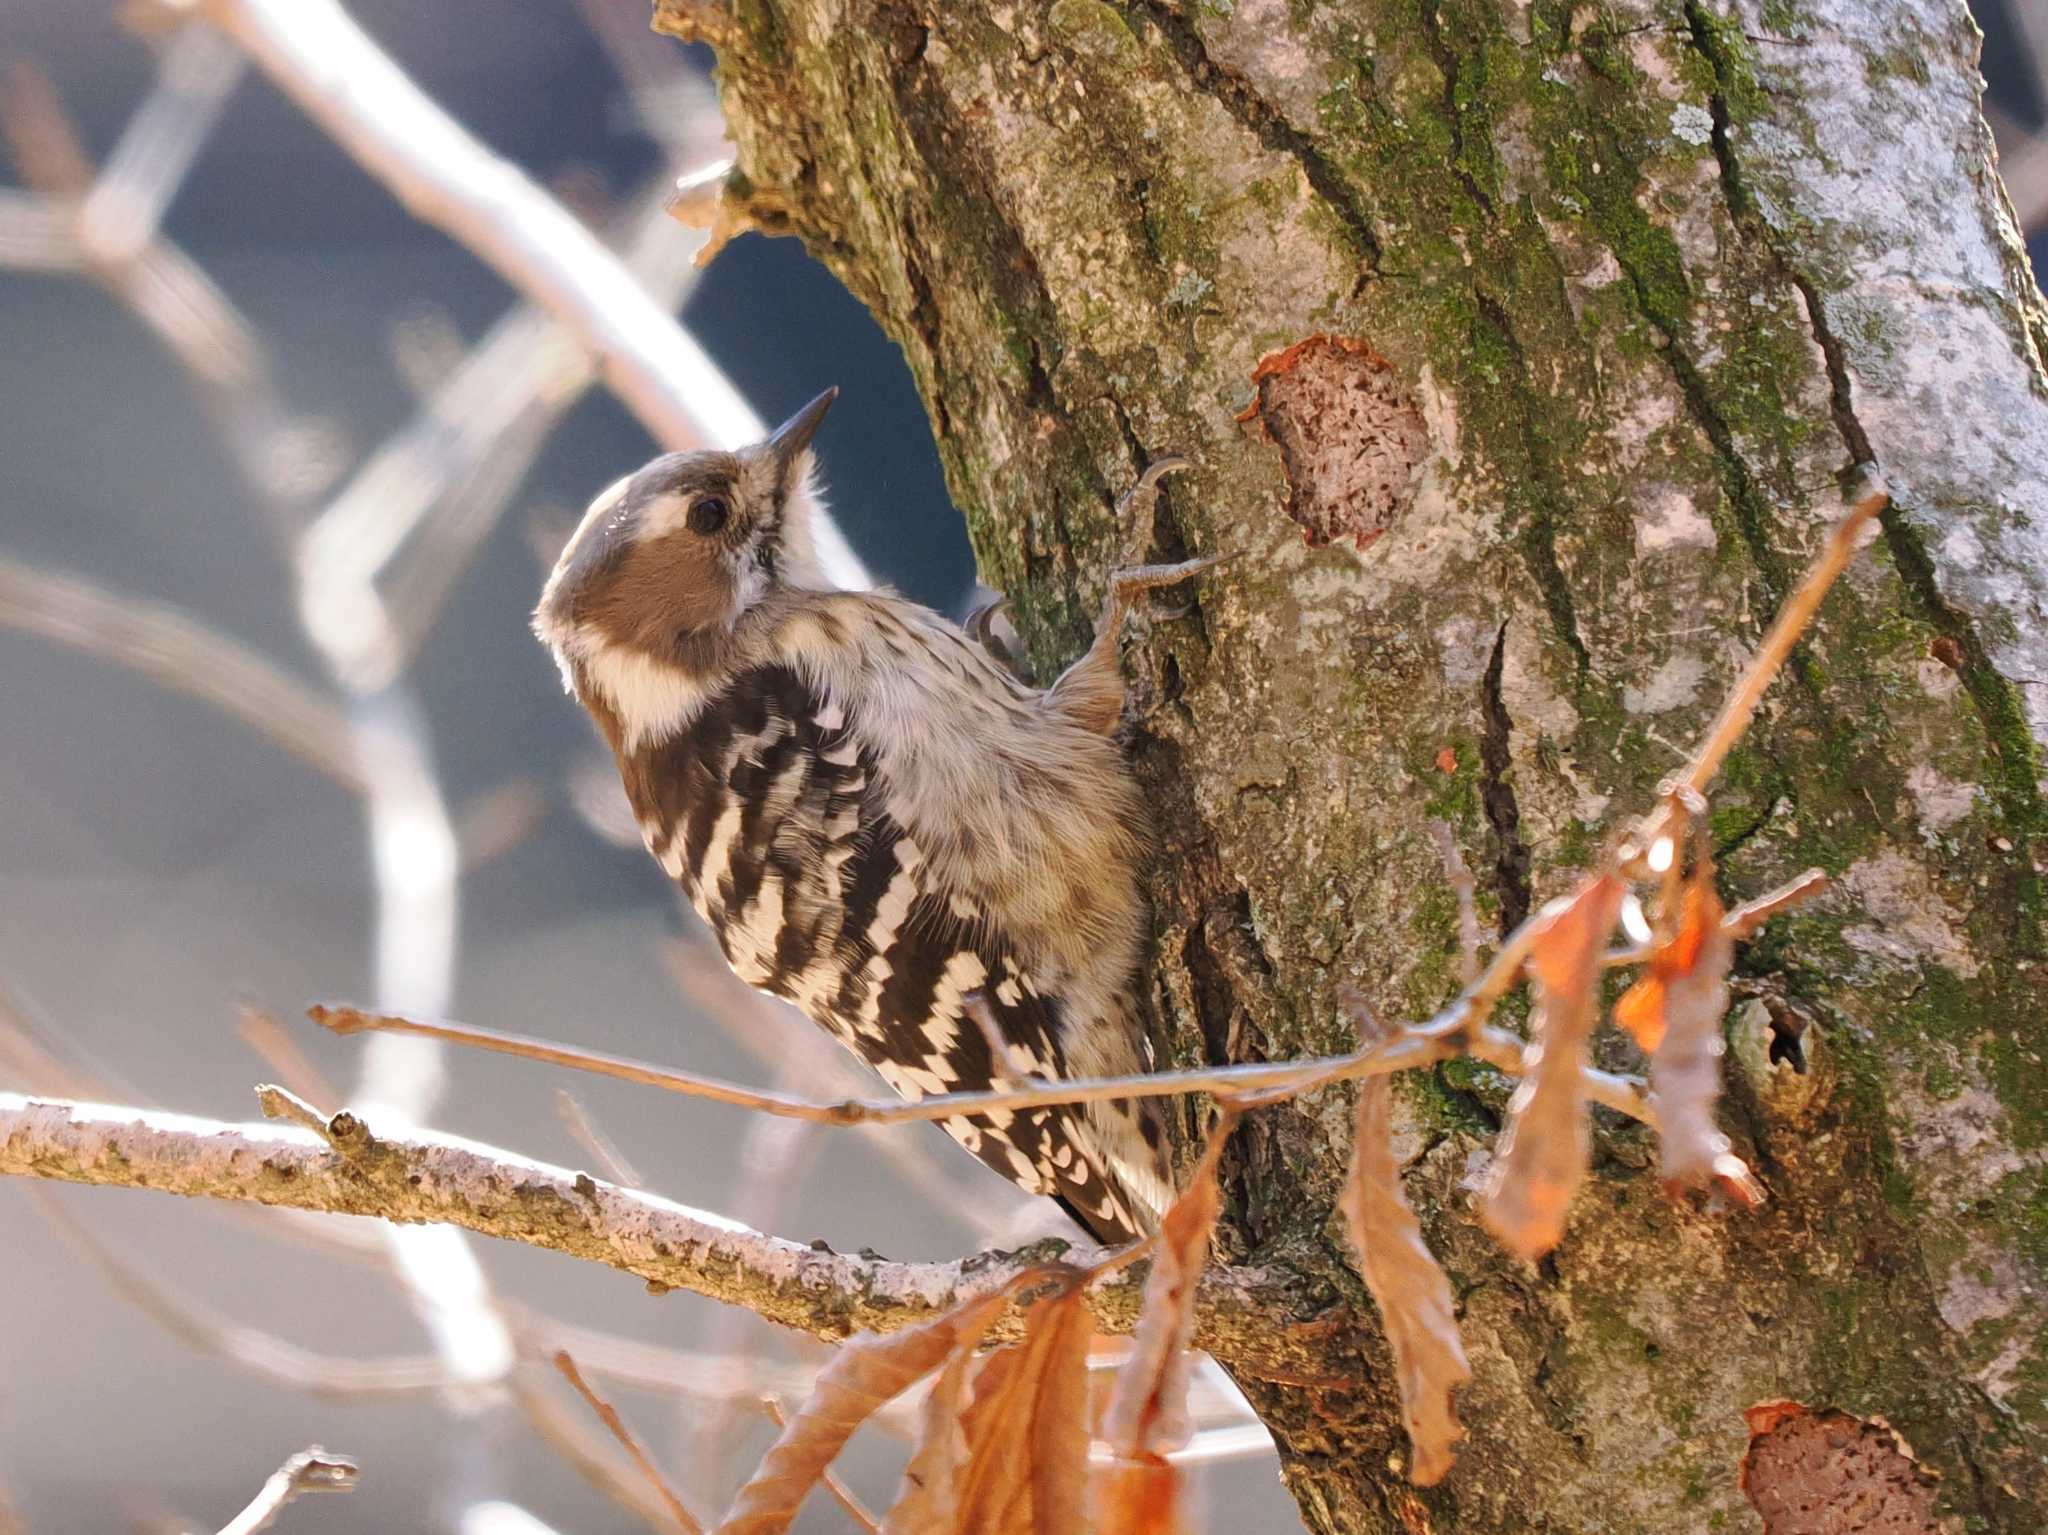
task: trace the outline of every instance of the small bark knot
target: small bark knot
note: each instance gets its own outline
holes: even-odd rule
[[[1390,363],[1360,340],[1316,334],[1262,359],[1253,371],[1254,401],[1238,419],[1256,422],[1279,449],[1288,486],[1286,511],[1302,527],[1307,545],[1317,548],[1348,537],[1360,551],[1389,528],[1411,507],[1431,444],[1427,424]]]

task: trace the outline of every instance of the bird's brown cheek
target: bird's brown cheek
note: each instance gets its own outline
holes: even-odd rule
[[[653,655],[666,655],[686,636],[727,623],[736,597],[735,579],[722,552],[699,541],[677,538],[639,549],[608,590],[596,621],[609,636]]]

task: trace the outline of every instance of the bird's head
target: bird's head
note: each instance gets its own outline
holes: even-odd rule
[[[821,393],[762,442],[733,452],[702,450],[664,455],[610,485],[592,502],[554,567],[534,616],[534,629],[570,674],[576,662],[667,663],[693,671],[692,660],[714,651],[745,614],[778,587],[825,587],[810,529],[810,442],[838,391]]]

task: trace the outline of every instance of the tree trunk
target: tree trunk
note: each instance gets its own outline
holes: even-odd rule
[[[1079,652],[1112,564],[1241,549],[1183,617],[1160,617],[1131,649],[1135,751],[1163,822],[1155,980],[1167,1057],[1183,1064],[1347,1049],[1334,993],[1354,984],[1388,1017],[1424,1017],[1456,990],[1455,905],[1428,822],[1446,819],[1479,876],[1484,920],[1503,929],[1567,885],[1682,757],[1820,535],[1810,509],[1852,461],[1876,458],[1898,499],[1724,775],[1710,816],[1724,894],[1742,899],[1814,864],[1836,878],[1830,894],[1746,947],[1730,1017],[1725,1125],[1772,1193],[1756,1214],[1666,1201],[1646,1135],[1602,1115],[1592,1176],[1560,1249],[1535,1268],[1506,1257],[1475,1225],[1470,1196],[1507,1092],[1497,1073],[1458,1065],[1402,1080],[1413,1196],[1457,1289],[1476,1377],[1460,1398],[1470,1436],[1441,1488],[1412,1491],[1379,1323],[1345,1259],[1332,1199],[1348,1155],[1348,1090],[1260,1112],[1227,1170],[1226,1255],[1292,1276],[1274,1310],[1316,1366],[1300,1380],[1241,1379],[1279,1442],[1284,1473],[1312,1530],[1758,1530],[1738,1482],[1749,1405],[1780,1397],[1890,1422],[1929,1468],[1951,1528],[2030,1531],[2048,1499],[2048,1075],[2043,1074],[2040,740],[2048,723],[2048,325],[1978,118],[1977,33],[1960,0],[1168,0],[960,6],[884,0],[661,0],[657,24],[714,40],[740,166],[731,193],[761,226],[799,233],[898,339],[926,399],[953,494],[1042,675]],[[1109,510],[1142,463],[1172,451],[1198,463],[1126,527]],[[1846,1476],[1868,1436],[1818,1464]]]

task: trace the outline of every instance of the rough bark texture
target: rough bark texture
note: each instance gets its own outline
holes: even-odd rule
[[[1412,1195],[1457,1287],[1475,1376],[1460,1405],[1472,1435],[1442,1487],[1413,1493],[1379,1324],[1346,1262],[1333,1200],[1347,1158],[1348,1091],[1259,1114],[1226,1172],[1228,1256],[1290,1271],[1326,1322],[1325,1383],[1242,1378],[1281,1444],[1284,1472],[1314,1530],[1759,1530],[1737,1483],[1748,1406],[1780,1396],[1892,1424],[1939,1477],[1938,1508],[1954,1528],[2030,1531],[2048,1497],[2048,1080],[2043,1073],[2040,740],[2047,725],[2048,326],[1978,118],[1977,34],[1960,0],[1146,0],[952,6],[909,0],[736,0],[714,23],[744,202],[827,260],[903,345],[989,581],[1008,592],[1042,673],[1078,652],[1113,563],[1237,548],[1247,554],[1132,648],[1137,753],[1163,819],[1156,981],[1168,1057],[1186,1063],[1344,1049],[1335,990],[1356,984],[1389,1016],[1424,1014],[1456,987],[1455,914],[1426,819],[1450,820],[1502,925],[1557,891],[1675,764],[1820,533],[1804,511],[1851,459],[1879,458],[1899,500],[1723,779],[1712,817],[1723,892],[1738,899],[1813,863],[1837,876],[1831,895],[1746,947],[1738,961],[1724,1121],[1774,1196],[1755,1216],[1674,1206],[1658,1195],[1653,1144],[1603,1115],[1593,1177],[1554,1256],[1526,1268],[1483,1237],[1470,1205],[1506,1086],[1483,1066],[1403,1079]],[[1138,526],[1113,527],[1109,507],[1146,459],[1173,450],[1197,460]],[[706,8],[664,0],[657,21],[688,31]]]

